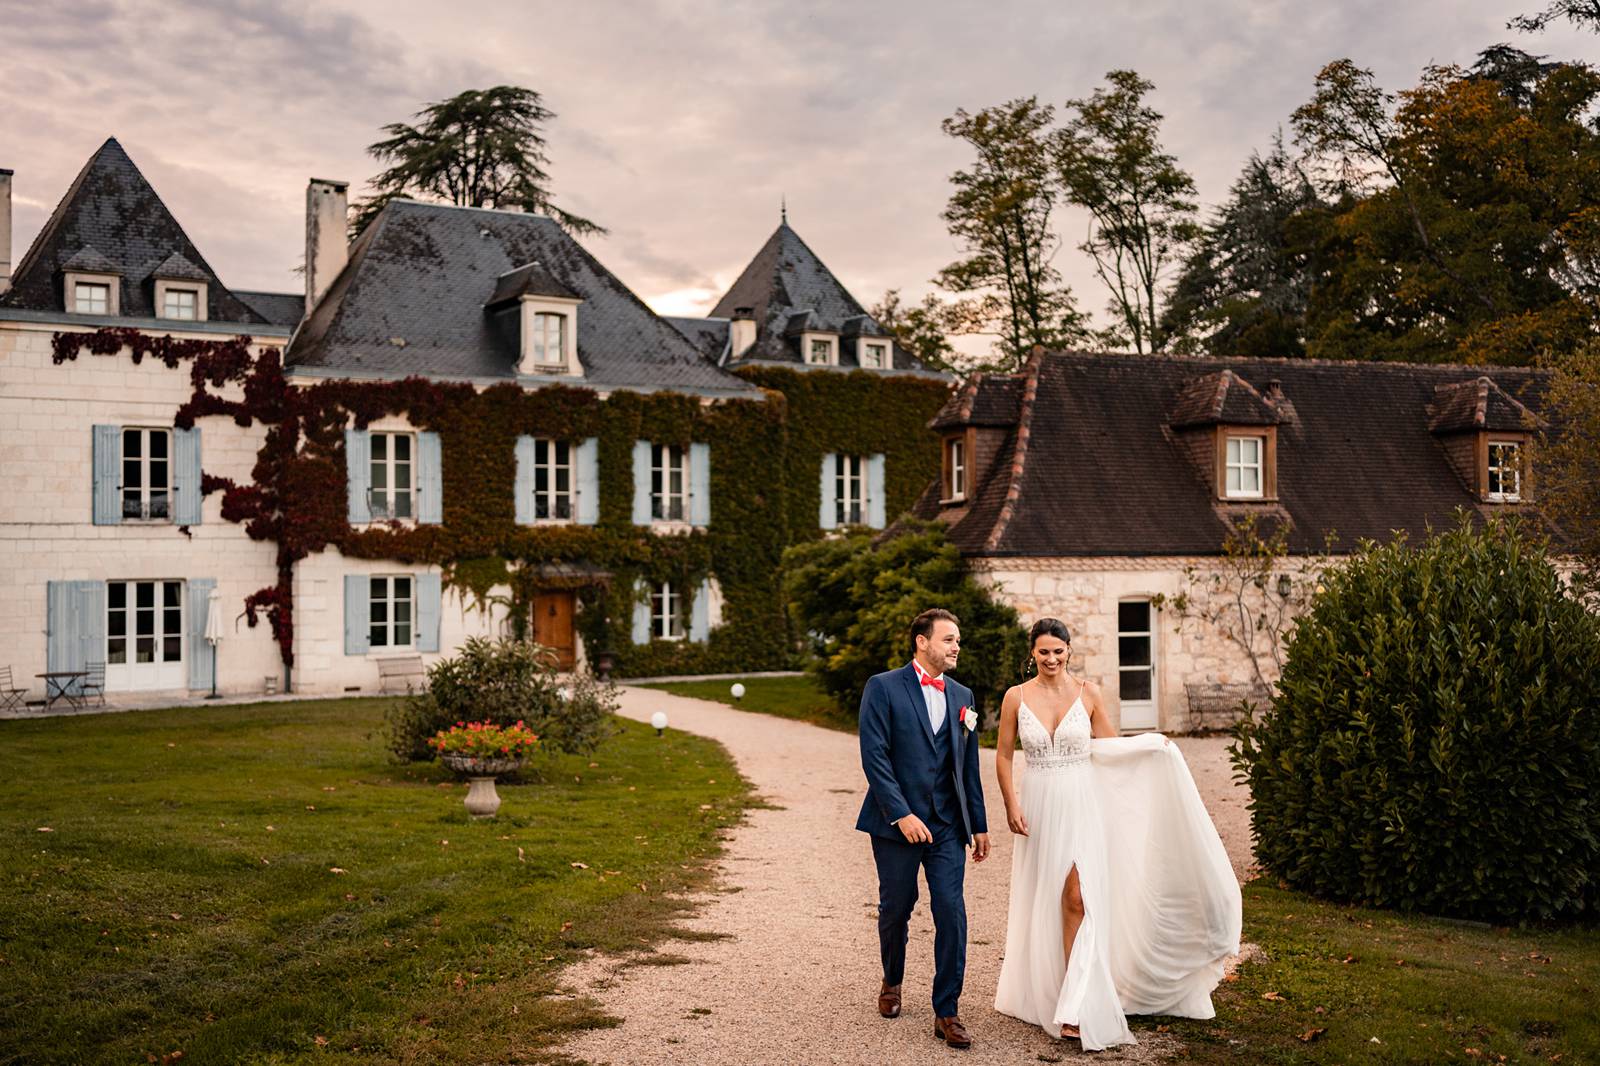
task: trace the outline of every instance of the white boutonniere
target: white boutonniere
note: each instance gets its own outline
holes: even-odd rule
[[[977,729],[979,722],[978,714],[971,706],[964,706],[958,713],[958,720],[962,723],[969,733],[973,732]]]

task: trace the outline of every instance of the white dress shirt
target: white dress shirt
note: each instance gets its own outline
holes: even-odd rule
[[[927,676],[926,671],[914,659],[913,664],[916,670],[933,732],[937,734],[945,722],[947,715],[947,708],[945,692],[930,684],[925,685],[921,684],[921,679]],[[935,680],[940,680],[945,676],[941,673]]]

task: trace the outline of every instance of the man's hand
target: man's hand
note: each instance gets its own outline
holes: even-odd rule
[[[990,841],[987,833],[978,833],[973,836],[973,858],[975,862],[982,862],[987,858],[990,852]]]
[[[917,844],[931,844],[933,840],[931,832],[921,820],[914,814],[908,814],[895,823],[901,831],[908,843]]]

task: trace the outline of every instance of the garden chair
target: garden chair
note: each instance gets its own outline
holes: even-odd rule
[[[98,699],[99,706],[105,706],[105,662],[89,662],[86,667],[87,675],[82,681],[77,693],[76,704],[81,707],[93,699]]]
[[[0,710],[21,709],[24,705],[25,690],[14,687],[11,665],[0,668]]]

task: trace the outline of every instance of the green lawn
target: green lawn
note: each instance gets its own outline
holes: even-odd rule
[[[1162,1019],[1190,1045],[1183,1061],[1202,1064],[1355,1063],[1418,1064],[1508,1062],[1600,1063],[1600,929],[1535,930],[1492,929],[1319,902],[1262,880],[1245,886],[1245,940],[1261,945],[1266,958],[1243,966],[1236,981],[1222,984],[1214,998],[1219,1016],[1211,1023]]]
[[[843,709],[808,675],[777,677],[756,677],[739,679],[747,691],[742,699],[736,701],[730,693],[735,679],[708,681],[668,682],[640,686],[661,689],[677,695],[721,702],[743,710],[803,721],[828,728],[854,733],[857,727],[856,712]]]
[[[561,1030],[609,1024],[592,1004],[551,996],[557,971],[585,948],[647,952],[684,912],[664,894],[705,883],[705,864],[748,801],[747,787],[721,746],[674,730],[662,738],[629,721],[593,758],[561,758],[541,783],[502,785],[500,818],[474,824],[462,808],[465,789],[436,767],[395,765],[382,747],[382,700],[360,699],[202,708],[0,723],[0,879],[0,1063],[143,1063],[182,1052],[185,1063],[544,1061]]]

